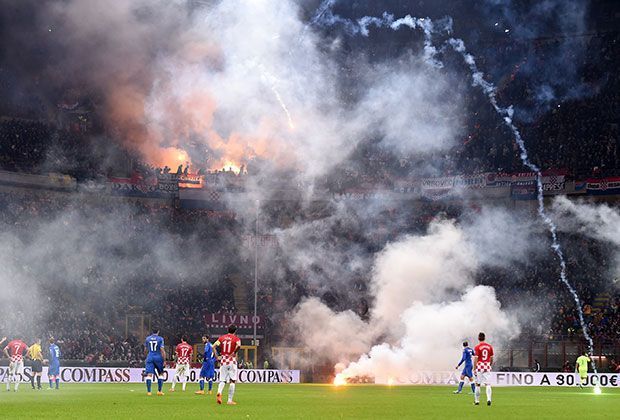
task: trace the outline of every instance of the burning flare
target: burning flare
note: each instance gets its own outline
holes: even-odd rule
[[[347,384],[347,382],[345,376],[342,374],[340,373],[335,376],[333,383],[334,386],[343,386]]]
[[[162,167],[167,166],[171,168],[172,171],[176,171],[178,165],[187,165],[191,163],[188,153],[182,149],[174,147],[159,148],[155,153],[151,154],[148,158],[149,163],[157,167]]]

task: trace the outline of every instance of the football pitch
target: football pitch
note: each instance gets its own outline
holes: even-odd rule
[[[461,419],[471,418],[482,419],[562,419],[585,418],[590,419],[617,418],[620,401],[620,389],[603,389],[602,395],[594,395],[591,389],[540,387],[494,387],[493,404],[490,408],[484,403],[484,389],[481,406],[473,406],[473,396],[467,393],[453,396],[451,387],[350,385],[341,387],[305,384],[285,385],[259,384],[238,384],[235,397],[238,406],[216,405],[214,395],[194,396],[197,384],[188,384],[187,391],[181,393],[179,385],[175,393],[168,392],[169,384],[164,387],[165,396],[147,396],[143,384],[64,384],[59,391],[49,390],[33,391],[28,384],[22,384],[18,393],[0,388],[0,415],[3,419],[14,418],[101,418],[130,419],[201,418],[210,417],[232,419],[384,419],[388,418]]]

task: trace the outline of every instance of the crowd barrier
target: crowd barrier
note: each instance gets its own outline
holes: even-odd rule
[[[65,383],[139,383],[144,382],[144,369],[140,368],[70,367],[61,367],[60,372],[61,381]],[[525,372],[492,372],[490,376],[490,383],[494,386],[560,386],[567,387],[579,385],[580,380],[576,373],[539,372],[535,373]],[[460,372],[426,372],[418,371],[404,377],[375,377],[375,383],[389,385],[434,385],[457,386],[460,380]],[[300,370],[249,369],[240,369],[237,383],[300,383]],[[586,385],[616,388],[620,388],[620,373],[589,373]],[[30,382],[32,371],[30,366],[26,366],[21,376],[21,382]],[[188,382],[198,382],[200,369],[190,369]],[[8,370],[7,366],[0,366],[0,381],[5,383],[8,379]],[[175,369],[165,369],[163,377],[166,382],[171,382]],[[48,382],[47,367],[43,367],[42,383]],[[216,382],[219,378],[219,370],[215,369]]]
[[[144,369],[138,368],[75,367],[60,367],[60,381],[66,383],[139,383],[144,381]],[[238,383],[300,383],[300,370],[240,369],[238,375]],[[33,374],[30,366],[26,366],[21,376],[21,382],[29,382]],[[188,381],[193,382],[198,382],[200,369],[190,369]],[[8,379],[8,366],[0,366],[0,381],[5,383]],[[163,375],[165,382],[171,382],[175,369],[166,369]],[[46,383],[48,379],[48,368],[44,366],[42,374],[42,382]],[[219,378],[219,369],[215,369],[216,382]]]
[[[533,373],[529,372],[492,372],[490,376],[490,384],[493,386],[575,386],[579,384],[580,380],[576,373],[542,372]],[[379,384],[400,385],[436,385],[457,386],[460,380],[460,372],[446,372],[415,372],[404,377],[379,377],[375,378],[375,383]],[[620,387],[620,373],[589,373],[587,380],[586,385],[590,386],[597,385],[604,387]]]

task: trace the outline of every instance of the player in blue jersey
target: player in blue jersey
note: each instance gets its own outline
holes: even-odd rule
[[[158,390],[157,395],[161,396],[165,395],[162,391],[163,384],[164,362],[166,356],[165,353],[163,337],[159,336],[159,329],[153,329],[151,335],[147,337],[145,341],[146,355],[145,371],[146,377],[147,395],[151,396],[151,391],[153,375],[157,375]]]
[[[212,394],[212,390],[213,380],[215,376],[215,357],[212,345],[209,340],[209,335],[202,335],[202,341],[204,344],[203,363],[200,373],[200,378],[199,382],[200,390],[194,393],[200,395],[205,395],[204,386],[205,380],[208,380],[208,394]]]
[[[473,374],[473,360],[474,350],[468,346],[468,342],[466,340],[463,344],[463,349],[462,358],[456,367],[457,371],[461,365],[464,364],[464,367],[461,373],[460,380],[458,388],[453,394],[461,394],[464,384],[464,379],[468,378],[473,394],[475,391],[475,384]]]
[[[53,385],[55,382],[55,389],[59,389],[60,371],[60,359],[61,353],[59,347],[55,343],[54,338],[49,338],[49,366],[48,371],[49,389],[53,389]]]

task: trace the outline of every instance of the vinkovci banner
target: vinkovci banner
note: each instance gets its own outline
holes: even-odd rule
[[[74,367],[60,367],[60,377],[61,383],[137,383],[144,382],[144,369],[140,368]],[[239,369],[237,383],[300,383],[300,370]],[[26,366],[21,376],[21,382],[29,382],[33,374],[30,366]],[[200,369],[190,369],[188,382],[198,382]],[[8,366],[0,366],[0,382],[6,382],[8,378]],[[165,369],[164,378],[165,382],[171,382],[176,369]],[[44,366],[42,376],[42,383],[46,384],[48,380],[47,372],[48,368]],[[216,381],[219,380],[219,369],[215,369]]]

